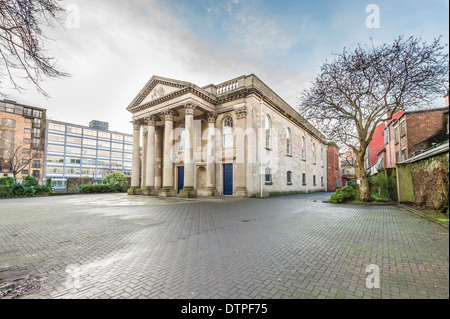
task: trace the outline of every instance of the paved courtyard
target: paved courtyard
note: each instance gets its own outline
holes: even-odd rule
[[[40,284],[23,298],[202,298],[210,299],[237,298],[449,298],[449,230],[394,206],[333,205],[320,202],[330,196],[324,193],[278,197],[263,200],[225,198],[193,200],[145,198],[117,194],[0,200],[0,288],[19,278],[33,277]],[[380,288],[366,288],[366,267],[376,265],[380,271]]]

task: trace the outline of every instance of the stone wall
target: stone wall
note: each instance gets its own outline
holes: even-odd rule
[[[411,163],[411,171],[413,188],[415,196],[415,204],[438,210],[444,210],[449,208],[449,153],[447,152],[434,157],[427,158],[423,160]]]

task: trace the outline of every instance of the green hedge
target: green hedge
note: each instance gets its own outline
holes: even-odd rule
[[[48,195],[52,190],[48,187],[39,185],[38,181],[35,177],[27,176],[23,178],[22,183],[18,183],[15,179],[10,177],[0,178],[0,198],[30,197],[40,196],[44,195]]]
[[[80,192],[85,194],[100,193],[110,193],[117,192],[117,188],[111,185],[103,184],[99,184],[97,185],[81,185],[80,188]]]

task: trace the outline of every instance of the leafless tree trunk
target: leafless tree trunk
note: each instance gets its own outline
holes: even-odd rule
[[[10,82],[16,90],[20,91],[24,88],[18,83],[17,78],[25,78],[33,83],[37,90],[46,96],[48,95],[43,89],[40,84],[46,76],[52,78],[57,77],[68,76],[68,74],[56,69],[53,58],[48,56],[44,49],[43,43],[46,38],[43,34],[41,26],[51,26],[58,21],[58,15],[64,11],[57,0],[0,0],[0,89],[4,88],[5,84],[5,80]]]
[[[359,188],[362,200],[368,201],[371,197],[364,161],[366,150],[378,125],[391,119],[396,112],[410,108],[423,108],[430,107],[435,99],[442,96],[442,88],[448,87],[449,71],[448,54],[444,53],[445,46],[440,44],[440,38],[434,40],[431,44],[421,43],[421,39],[400,37],[391,44],[384,44],[380,46],[364,46],[360,45],[354,50],[344,49],[342,53],[335,55],[335,59],[330,62],[326,61],[317,77],[312,84],[311,88],[303,92],[299,108],[306,118],[321,129],[329,139],[352,150],[356,157],[356,171],[357,179],[361,181]]]

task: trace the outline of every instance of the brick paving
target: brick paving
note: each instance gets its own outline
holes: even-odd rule
[[[0,284],[24,275],[42,276],[41,288],[25,298],[122,298],[228,299],[355,298],[449,298],[449,229],[435,224],[394,206],[333,205],[320,202],[330,194],[297,195],[264,199],[226,199],[190,200],[146,198],[114,194],[110,195],[71,196],[4,200],[0,200]],[[373,264],[380,268],[380,289],[366,288],[366,267]]]

